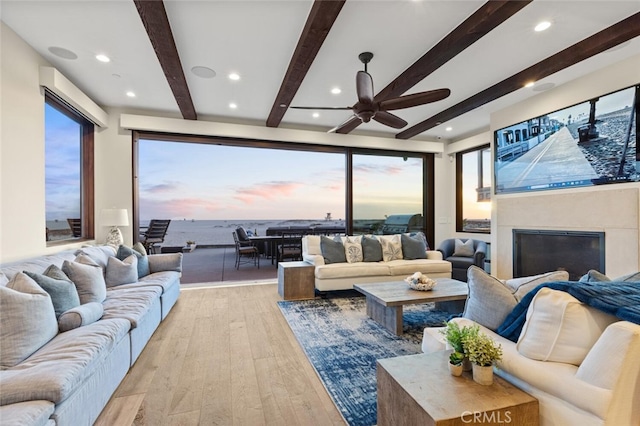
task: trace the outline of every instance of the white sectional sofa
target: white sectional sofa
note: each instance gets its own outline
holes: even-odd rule
[[[503,349],[503,359],[496,364],[496,373],[539,400],[541,426],[640,425],[640,325],[619,319],[582,303],[566,292],[544,287],[535,293],[526,312],[526,320],[516,343],[500,335],[495,331],[517,302],[541,283],[562,280],[557,273],[502,282],[481,272],[477,268],[469,271],[470,298],[463,317],[451,319],[462,326],[479,325],[481,331],[493,338]],[[427,352],[447,349],[438,328],[426,328],[424,334],[422,349]],[[471,302],[474,295],[484,300]]]
[[[92,246],[2,266],[0,270],[0,302],[2,306],[0,350],[1,369],[0,376],[0,425],[61,425],[80,426],[93,424],[130,368],[135,362],[161,321],[165,318],[179,298],[182,253],[151,255],[129,255],[123,260],[117,259],[115,248],[108,246]],[[80,304],[63,313],[54,312],[60,304],[69,300],[62,297],[48,286],[46,290],[38,284],[49,271],[57,271],[64,270],[77,290]]]
[[[352,289],[354,284],[402,280],[416,272],[420,272],[431,278],[451,278],[451,263],[443,260],[440,252],[428,249],[423,233],[411,234],[352,236],[338,237],[344,246],[343,250],[347,253],[343,261],[332,262],[326,249],[323,255],[323,243],[334,239],[329,237],[309,235],[302,238],[302,253],[304,261],[315,266],[315,288],[320,291],[327,291]],[[367,245],[375,240],[379,241],[382,250],[379,256],[368,257]],[[414,240],[424,240],[423,246],[415,245]],[[368,238],[363,250],[362,238]],[[413,237],[413,241],[409,241],[406,237]]]

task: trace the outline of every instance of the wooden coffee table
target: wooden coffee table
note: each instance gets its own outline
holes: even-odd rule
[[[494,374],[494,384],[487,386],[478,384],[473,381],[470,372],[465,372],[459,377],[454,377],[449,373],[447,364],[450,351],[441,351],[429,354],[422,354],[377,360],[377,426],[427,425],[450,426],[461,426],[479,424],[502,424],[512,426],[535,426],[539,424],[539,403],[535,398]]]
[[[466,283],[457,280],[446,278],[438,278],[436,286],[431,291],[419,291],[411,289],[406,282],[402,281],[361,284],[354,285],[354,289],[364,294],[366,298],[367,315],[396,335],[401,335],[403,331],[403,306],[410,304],[420,304],[434,302],[438,303],[438,309],[445,310],[454,313],[462,312],[468,293],[468,287]]]

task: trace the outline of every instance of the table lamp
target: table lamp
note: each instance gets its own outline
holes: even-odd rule
[[[124,242],[122,234],[118,226],[129,226],[128,214],[127,209],[103,209],[101,213],[101,224],[104,226],[112,226],[106,238],[106,244],[111,245],[117,248]]]

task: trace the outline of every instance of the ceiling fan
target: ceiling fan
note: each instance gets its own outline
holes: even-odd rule
[[[398,129],[402,128],[409,123],[388,111],[402,109],[434,102],[444,99],[450,95],[450,90],[447,88],[421,92],[380,101],[375,101],[374,97],[373,82],[371,75],[367,71],[367,65],[373,57],[373,52],[362,52],[358,57],[364,65],[364,71],[358,71],[356,77],[356,86],[358,102],[350,107],[319,107],[289,106],[293,109],[320,110],[351,110],[355,114],[346,121],[329,132],[335,132],[344,127],[348,127],[360,121],[366,123],[372,119],[382,124]]]

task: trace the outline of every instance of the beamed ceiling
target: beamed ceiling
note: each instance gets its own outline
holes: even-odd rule
[[[567,1],[537,0],[510,1],[356,0],[334,1],[288,0],[224,1],[218,0],[0,1],[0,19],[102,107],[195,120],[208,120],[273,127],[298,128],[325,132],[337,127],[338,133],[362,134],[401,139],[432,140],[440,138],[451,142],[489,128],[490,113],[609,65],[640,54],[640,0]],[[373,78],[375,101],[446,87],[452,92],[445,100],[392,112],[409,123],[399,131],[373,121],[363,124],[348,111],[292,109],[287,106],[349,107],[357,103],[355,75],[364,67],[357,56],[366,50],[375,54],[367,69]],[[535,32],[534,27],[543,20],[552,23],[547,31]],[[59,47],[73,53],[75,59],[59,57]],[[109,56],[110,63],[95,60],[97,53]],[[236,72],[241,79],[233,81],[227,76]],[[524,84],[534,81],[535,85],[525,89]],[[335,88],[342,90],[337,95],[330,92]]]

